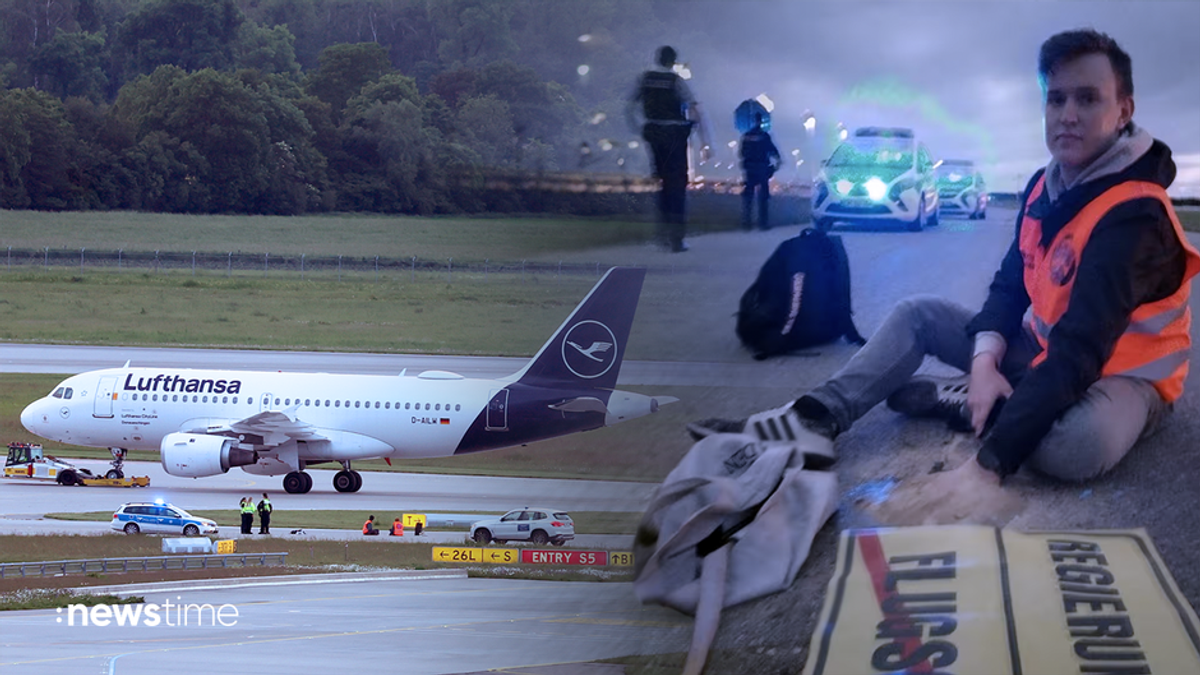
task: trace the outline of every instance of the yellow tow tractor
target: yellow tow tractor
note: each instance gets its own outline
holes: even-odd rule
[[[19,478],[52,480],[62,485],[72,486],[77,485],[123,487],[145,487],[149,485],[149,476],[125,478],[123,470],[125,450],[120,448],[111,448],[113,457],[112,468],[106,472],[105,476],[96,476],[89,470],[49,455],[44,455],[41,444],[15,443],[8,443],[8,452],[3,475],[7,478]]]

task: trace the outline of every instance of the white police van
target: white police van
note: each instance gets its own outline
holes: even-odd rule
[[[194,516],[180,508],[159,500],[154,502],[137,502],[124,504],[112,515],[111,528],[130,534],[147,533],[180,534],[187,536],[217,533],[218,527],[215,521]]]
[[[928,149],[915,138],[911,129],[897,128],[865,127],[856,130],[853,136],[837,147],[815,178],[812,202],[812,221],[817,229],[828,232],[838,220],[854,224],[871,223],[899,223],[911,231],[918,231],[938,223],[939,200],[935,172],[936,165]]]

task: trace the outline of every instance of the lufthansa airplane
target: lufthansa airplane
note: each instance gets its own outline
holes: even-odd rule
[[[288,493],[307,493],[313,486],[307,465],[335,461],[344,467],[332,479],[337,492],[357,492],[363,483],[360,474],[350,468],[353,461],[380,458],[429,458],[490,450],[595,429],[656,412],[659,405],[676,401],[674,397],[652,397],[614,390],[646,270],[615,267],[609,270],[538,353],[518,373],[496,380],[466,378],[455,373],[430,370],[414,376],[363,375],[124,367],[85,372],[64,380],[49,395],[30,404],[20,415],[26,429],[46,439],[83,446],[159,450],[162,467],[172,475],[197,478],[222,474],[235,466],[254,475],[284,475],[283,486]]]

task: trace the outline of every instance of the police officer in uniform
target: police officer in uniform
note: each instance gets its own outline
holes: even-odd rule
[[[640,103],[644,123],[641,127],[641,134],[649,147],[653,163],[655,176],[661,180],[661,189],[658,203],[658,226],[656,235],[659,245],[673,252],[686,252],[686,192],[688,177],[687,143],[693,125],[701,124],[702,156],[707,161],[709,151],[699,106],[686,83],[673,69],[676,61],[676,52],[672,47],[664,46],[657,51],[657,67],[642,73],[627,106],[626,117],[631,129],[637,131],[637,108]]]
[[[769,180],[778,168],[781,156],[770,135],[763,127],[764,121],[762,113],[755,113],[755,126],[742,136],[740,144],[740,156],[744,173],[742,227],[748,231],[752,229],[752,206],[757,190],[758,204],[758,228],[764,231],[770,229],[768,216]]]
[[[266,493],[263,493],[263,497],[257,506],[257,510],[260,518],[260,527],[259,534],[270,534],[269,529],[271,515],[273,508]]]

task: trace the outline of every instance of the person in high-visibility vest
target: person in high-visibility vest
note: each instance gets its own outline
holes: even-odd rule
[[[257,511],[260,518],[260,525],[259,534],[270,534],[269,529],[271,514],[273,510],[272,505],[266,493],[263,493],[262,499],[257,506]]]
[[[403,536],[403,524],[400,518],[395,518],[390,532],[391,536]]]
[[[1166,191],[1177,174],[1169,147],[1133,122],[1134,105],[1131,57],[1110,37],[1089,28],[1058,33],[1042,44],[1037,67],[1043,94],[1044,137],[1052,161],[1034,175],[1022,194],[1015,235],[979,313],[939,297],[921,296],[902,301],[862,349],[831,379],[786,406],[738,420],[707,420],[688,425],[694,436],[742,430],[764,439],[797,442],[822,465],[833,461],[833,439],[881,401],[905,415],[941,417],[984,438],[977,455],[956,469],[910,480],[898,487],[877,515],[885,524],[939,524],[961,520],[1002,524],[1022,507],[1000,481],[1025,464],[1039,473],[1067,481],[1084,481],[1111,470],[1138,440],[1154,433],[1182,392],[1190,355],[1190,281],[1200,270],[1200,253],[1188,242]],[[968,374],[955,382],[911,377],[928,354]]]
[[[364,524],[362,528],[363,535],[374,536],[379,534],[379,530],[376,528],[374,523],[375,519],[375,515],[370,515]]]
[[[253,522],[255,507],[252,499],[247,497],[242,499],[240,503],[241,525],[241,534],[252,534]]]

